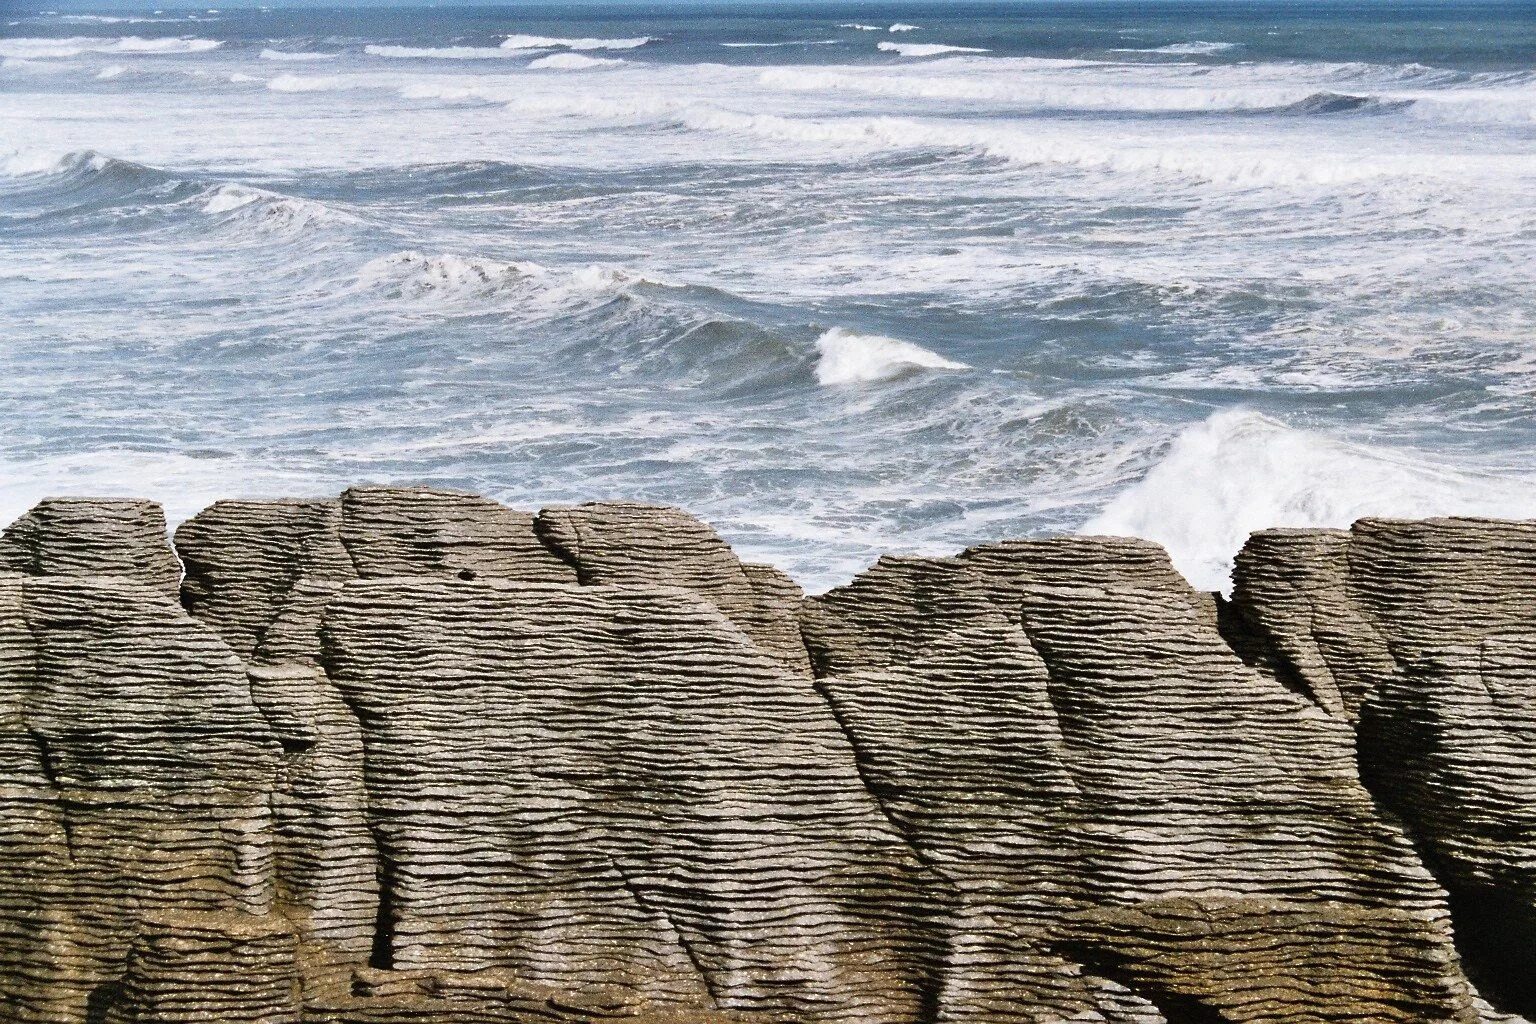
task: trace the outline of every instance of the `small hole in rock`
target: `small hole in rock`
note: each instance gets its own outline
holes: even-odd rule
[[[463,569],[458,572],[458,577],[463,580],[471,580],[475,579],[477,575],[473,570],[467,569]]]

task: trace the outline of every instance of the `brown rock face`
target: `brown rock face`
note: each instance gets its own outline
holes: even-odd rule
[[[329,500],[221,501],[179,527],[174,551],[150,502],[52,499],[17,521],[0,542],[0,1021],[19,1024],[525,1024],[531,1022],[906,1024],[1507,1021],[1533,1009],[1530,963],[1536,962],[1536,525],[1484,521],[1362,522],[1351,531],[1264,531],[1241,554],[1230,602],[1192,591],[1151,543],[1080,537],[981,545],[953,558],[886,558],[846,586],[809,600],[777,569],[740,562],[713,530],[676,509],[618,502],[522,513],[470,494],[368,486]]]

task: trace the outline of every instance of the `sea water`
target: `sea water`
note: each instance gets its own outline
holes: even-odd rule
[[[351,9],[2,8],[0,62],[0,520],[48,494],[143,495],[163,501],[173,522],[221,496],[325,495],[357,482],[421,482],[479,491],[521,507],[613,497],[675,503],[711,521],[747,557],[779,563],[814,591],[845,580],[882,552],[950,552],[975,541],[1067,531],[1139,534],[1162,542],[1196,585],[1219,589],[1247,531],[1271,525],[1345,525],[1359,515],[1536,514],[1536,17],[1528,4],[1040,4]]]

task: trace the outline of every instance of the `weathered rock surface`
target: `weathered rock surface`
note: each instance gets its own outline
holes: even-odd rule
[[[1536,776],[1536,524],[1473,518],[1422,521],[1360,520],[1349,532],[1287,531],[1278,544],[1273,532],[1255,535],[1239,561],[1233,602],[1245,622],[1257,624],[1273,661],[1307,682],[1321,708],[1358,720],[1360,773],[1387,809],[1401,817],[1419,845],[1426,863],[1449,892],[1460,947],[1475,981],[1495,1002],[1530,1015],[1536,1008]],[[1307,579],[1283,600],[1289,580]],[[1345,699],[1330,701],[1330,687]]]
[[[51,499],[0,537],[0,1021],[22,1024],[509,1024],[583,1021],[904,1024],[1503,1021],[1536,1008],[1536,525],[1475,520],[1363,521],[1350,531],[1263,531],[1240,555],[1230,602],[1191,590],[1155,544],[1084,536],[982,545],[953,558],[886,558],[846,586],[809,600],[777,569],[740,562],[713,530],[677,509],[609,502],[523,513],[473,495],[367,486],[330,500],[221,501],[180,526],[172,551],[158,507],[143,501]]]

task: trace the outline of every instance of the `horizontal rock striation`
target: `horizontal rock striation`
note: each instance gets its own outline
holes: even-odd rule
[[[982,545],[950,558],[887,557],[847,585],[811,599],[775,568],[741,562],[711,528],[678,510],[616,501],[521,513],[479,496],[420,488],[356,487],[336,498],[219,502],[182,524],[169,546],[160,509],[148,501],[49,499],[0,534],[0,1020],[22,1024],[524,1024],[528,1022],[899,1024],[1510,1021],[1536,1010],[1536,525],[1483,520],[1361,521],[1351,531],[1277,530],[1255,534],[1238,559],[1231,599],[1193,591],[1154,544],[1122,538],[1072,537]]]

